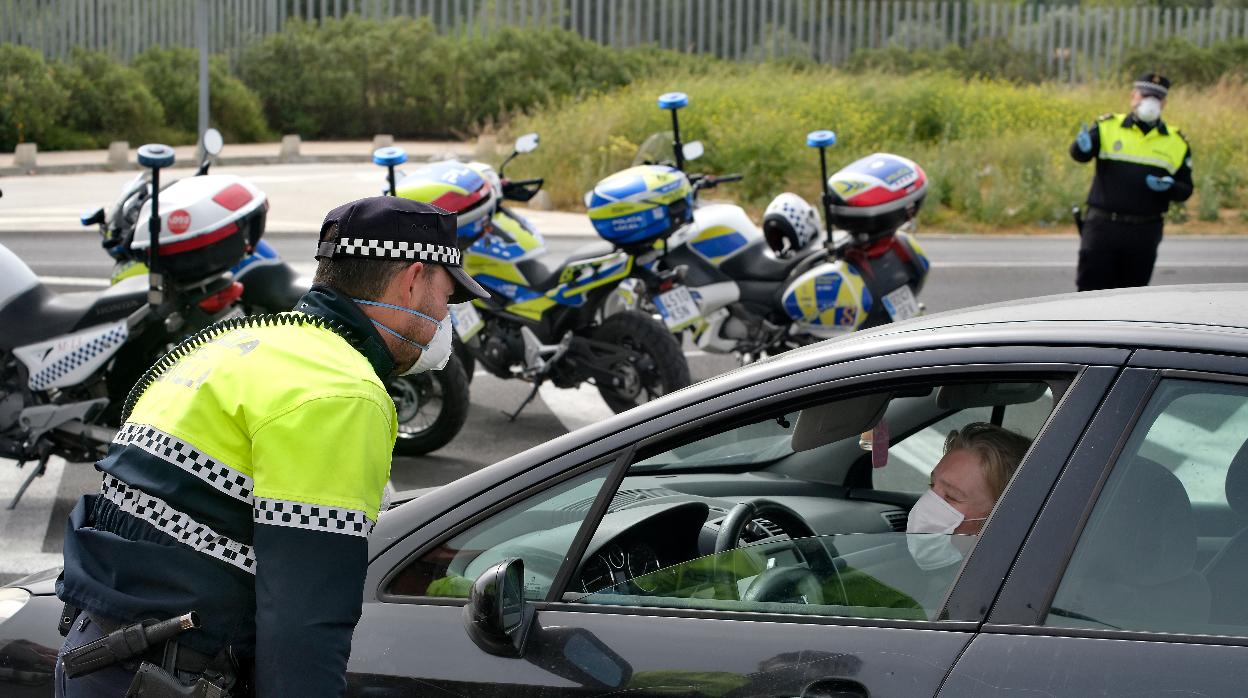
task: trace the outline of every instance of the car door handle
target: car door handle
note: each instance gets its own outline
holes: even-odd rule
[[[800,698],[860,698],[870,695],[865,686],[856,681],[845,679],[828,679],[814,682],[803,690]]]

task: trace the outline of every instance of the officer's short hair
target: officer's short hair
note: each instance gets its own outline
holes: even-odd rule
[[[331,287],[351,297],[373,300],[380,298],[393,278],[416,261],[345,256],[320,258],[312,283]],[[425,263],[422,274],[431,273],[433,265]],[[336,238],[336,229],[330,233]]]

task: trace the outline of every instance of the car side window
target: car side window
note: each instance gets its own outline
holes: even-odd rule
[[[678,443],[642,447],[593,536],[563,600],[586,604],[922,620],[935,620],[986,518],[1031,444],[1030,438],[989,422],[1012,412],[1035,414],[1027,429],[1038,432],[1054,401],[1048,382],[1019,380],[912,385],[854,394],[771,413]],[[860,489],[851,498],[847,479],[880,448],[889,454],[886,468],[914,471],[914,488],[900,491],[917,499],[944,454],[949,431],[963,435],[954,448],[964,452],[957,478],[935,478],[952,489],[941,489],[944,504],[924,504],[913,534],[907,532],[905,495]],[[935,447],[912,448],[908,458],[893,458],[897,447],[927,429]],[[890,428],[905,438],[892,445],[886,435]],[[973,493],[984,501],[967,502],[963,495]]]
[[[1248,496],[1248,386],[1189,380],[1167,380],[1159,385],[1101,491],[1051,605],[1046,625],[1064,627],[1248,636]]]
[[[521,557],[525,564],[524,590],[527,600],[543,600],[578,531],[604,484],[610,468],[609,463],[562,482],[492,515],[483,521],[444,541],[403,566],[386,587],[386,593],[396,596],[452,598],[467,598],[473,581],[486,569],[508,558]]]

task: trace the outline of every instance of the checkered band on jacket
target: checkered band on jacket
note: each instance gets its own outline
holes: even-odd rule
[[[461,251],[455,247],[423,243],[355,238],[340,238],[335,247],[335,256],[339,255],[411,260],[458,266],[461,265]]]

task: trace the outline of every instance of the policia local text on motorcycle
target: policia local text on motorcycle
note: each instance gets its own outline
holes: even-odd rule
[[[327,214],[320,232],[315,283],[291,313],[226,320],[190,338],[161,359],[135,386],[123,409],[123,425],[97,468],[104,474],[100,493],[83,497],[71,514],[65,544],[65,570],[56,590],[66,606],[61,625],[68,638],[56,670],[57,696],[188,695],[334,696],[343,694],[352,633],[360,615],[368,536],[377,518],[397,430],[395,407],[383,384],[389,376],[441,369],[452,351],[448,304],[487,295],[461,268],[454,215],[420,202],[377,196],[340,206]]]
[[[1149,285],[1163,231],[1163,215],[1173,202],[1184,202],[1193,194],[1191,149],[1178,127],[1160,119],[1171,81],[1156,73],[1141,74],[1132,87],[1130,113],[1101,115],[1092,129],[1085,125],[1070,148],[1071,156],[1078,162],[1098,161],[1084,217],[1078,209],[1074,210],[1081,237],[1076,283],[1079,291]]]

